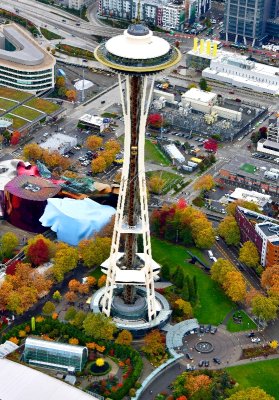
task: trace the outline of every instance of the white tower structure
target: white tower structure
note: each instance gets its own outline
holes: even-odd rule
[[[118,73],[119,84],[125,128],[124,159],[110,256],[102,265],[102,270],[107,273],[106,285],[103,296],[100,302],[102,312],[109,316],[131,319],[143,319],[150,322],[156,317],[157,310],[154,288],[154,276],[159,273],[160,266],[152,260],[144,159],[145,133],[146,121],[153,90],[154,74],[174,66],[180,59],[180,52],[163,39],[155,36],[146,26],[139,24],[129,25],[123,34],[110,39],[95,50],[95,57],[100,62]],[[138,252],[137,239],[141,234],[143,253]]]

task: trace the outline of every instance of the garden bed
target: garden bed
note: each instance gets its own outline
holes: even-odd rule
[[[33,98],[26,103],[24,104],[27,106],[32,107],[43,112],[44,112],[49,115],[56,111],[60,109],[60,107],[59,105],[47,100],[39,98]]]
[[[243,349],[241,359],[246,359],[264,356],[267,356],[279,353],[276,351],[278,350],[272,348],[268,345],[263,345],[257,344],[258,347],[254,347]]]
[[[21,91],[6,87],[0,87],[0,97],[7,98],[5,99],[13,100],[21,102],[28,99],[29,98],[33,96],[29,93]]]
[[[62,53],[70,56],[82,58],[90,60],[95,60],[94,53],[90,51],[82,49],[77,47],[64,44],[60,44],[56,45],[56,47],[57,50]]]
[[[107,361],[104,361],[104,365],[98,367],[95,361],[88,366],[88,370],[92,375],[96,376],[100,376],[105,375],[109,373],[111,369],[111,367]]]

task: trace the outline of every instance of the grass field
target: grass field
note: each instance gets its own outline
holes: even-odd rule
[[[3,97],[8,99],[11,100],[23,101],[31,97],[32,95],[29,93],[13,89],[12,88],[0,87],[0,97]]]
[[[161,178],[165,180],[165,184],[162,190],[162,194],[165,194],[171,190],[172,188],[178,184],[182,184],[183,183],[183,179],[178,175],[177,174],[166,171],[151,171],[146,173],[147,177],[150,178],[155,175],[159,175]]]
[[[256,171],[256,167],[253,165],[248,163],[244,163],[240,168],[242,170],[248,173],[250,173],[254,174]]]
[[[169,160],[158,147],[149,140],[146,140],[145,143],[145,160],[148,161],[153,162],[158,164],[169,165],[171,164]]]
[[[32,98],[32,99],[25,103],[25,105],[35,108],[48,114],[51,114],[56,111],[60,108],[60,106],[50,101],[45,100],[40,98]]]
[[[51,40],[59,39],[63,39],[63,37],[59,35],[44,28],[42,28],[40,29],[42,34],[46,39]]]
[[[91,272],[90,275],[96,278],[97,281],[103,274],[101,270],[101,267],[100,266],[98,267]]]
[[[259,387],[263,389],[270,395],[274,396],[276,400],[279,400],[279,359],[272,359],[274,360],[269,360],[251,363],[239,366],[231,367],[227,368],[230,375],[239,383],[240,389],[251,387]]]
[[[2,109],[6,111],[7,111],[14,106],[18,104],[17,102],[0,98],[0,109]]]
[[[237,332],[251,330],[257,329],[257,326],[254,321],[249,318],[249,316],[243,311],[241,310],[237,312],[237,314],[241,314],[242,318],[242,323],[240,324],[234,322],[233,317],[230,318],[227,324],[227,330],[231,332]]]
[[[23,117],[31,121],[43,115],[41,112],[28,108],[24,106],[19,106],[19,107],[12,111],[12,113],[20,117]]]
[[[12,124],[13,129],[18,129],[22,127],[26,124],[27,124],[27,121],[20,118],[12,115],[10,114],[5,114],[5,117],[10,118],[13,120],[13,126]]]
[[[168,263],[173,272],[177,266],[182,266],[186,274],[190,276],[196,275],[198,284],[198,292],[199,300],[194,309],[194,315],[200,323],[217,325],[221,323],[229,312],[234,309],[235,305],[224,293],[218,285],[203,271],[199,267],[184,261],[188,257],[186,253],[186,248],[182,246],[176,246],[171,243],[160,240],[156,238],[152,238],[152,253],[155,260],[159,263]],[[198,249],[188,248],[202,259],[204,257]]]

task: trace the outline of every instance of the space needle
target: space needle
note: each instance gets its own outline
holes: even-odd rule
[[[94,54],[97,60],[118,74],[120,93],[124,122],[124,158],[110,256],[102,265],[102,271],[107,274],[106,286],[94,295],[92,307],[95,312],[99,310],[108,316],[112,316],[120,327],[129,328],[129,324],[138,330],[161,325],[171,314],[168,304],[165,299],[154,290],[154,280],[159,278],[160,265],[152,259],[144,158],[145,136],[146,122],[154,85],[154,75],[172,67],[177,64],[181,57],[179,50],[162,38],[156,36],[145,26],[139,23],[131,24],[123,34],[110,39],[96,48]],[[141,236],[141,246],[137,246]]]

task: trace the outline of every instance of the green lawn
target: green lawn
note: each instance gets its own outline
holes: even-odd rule
[[[147,177],[150,178],[155,175],[159,175],[161,178],[165,180],[165,184],[162,190],[162,194],[166,194],[167,193],[172,189],[178,185],[181,185],[183,182],[183,178],[182,178],[177,174],[166,171],[151,171],[146,173]]]
[[[218,325],[223,321],[225,317],[236,305],[228,298],[217,284],[217,283],[211,280],[210,276],[198,267],[185,261],[185,259],[189,258],[185,247],[175,245],[152,237],[152,253],[155,260],[159,263],[168,262],[171,269],[173,270],[178,266],[182,266],[186,274],[190,276],[196,275],[198,284],[198,289],[199,301],[194,310],[194,315],[200,323]],[[203,254],[197,249],[188,248],[202,259],[203,259]]]
[[[56,111],[60,108],[60,106],[50,101],[44,99],[38,98],[32,98],[32,99],[25,103],[25,105],[35,108],[48,114],[51,114]]]
[[[20,117],[23,117],[31,121],[39,117],[44,115],[40,112],[29,108],[24,106],[20,106],[11,112],[14,114]]]
[[[18,129],[22,127],[29,122],[27,122],[27,121],[15,116],[9,114],[5,114],[5,117],[10,118],[13,120],[13,126],[12,124],[13,129]]]
[[[90,275],[96,278],[97,281],[103,274],[102,270],[101,272],[101,268],[100,266],[98,267],[91,272]]]
[[[146,140],[145,143],[145,160],[151,162],[158,164],[169,165],[171,164],[169,160],[157,146],[149,140]]]
[[[23,101],[31,97],[32,95],[29,93],[14,89],[5,87],[0,87],[0,97],[3,97],[8,99],[11,100]]]
[[[240,168],[242,170],[248,173],[250,173],[254,174],[256,171],[256,167],[253,165],[248,163],[244,163]]]
[[[276,400],[279,400],[279,359],[273,359],[264,361],[249,363],[244,365],[232,367],[227,368],[229,374],[240,384],[240,389],[257,386],[263,389],[270,395],[274,396]]]
[[[59,39],[63,39],[63,37],[59,35],[44,28],[42,28],[40,29],[42,34],[46,39],[51,40]]]
[[[0,98],[0,109],[2,109],[6,111],[7,111],[14,106],[18,104],[17,102]]]
[[[233,317],[230,318],[227,324],[227,330],[231,332],[237,332],[251,330],[257,329],[257,326],[254,321],[250,319],[248,315],[242,310],[238,311],[237,310],[237,314],[241,314],[242,318],[242,323],[240,324],[234,322]]]

